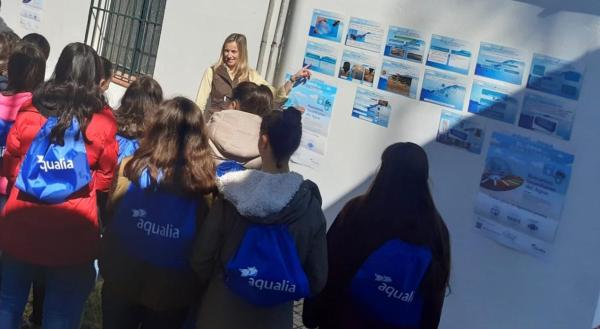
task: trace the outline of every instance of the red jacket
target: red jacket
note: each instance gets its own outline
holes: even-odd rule
[[[15,122],[9,133],[2,168],[3,175],[8,178],[10,191],[8,200],[0,220],[0,246],[3,251],[18,259],[29,263],[47,266],[75,265],[90,261],[97,257],[99,250],[99,230],[96,191],[109,191],[116,165],[118,146],[115,139],[117,128],[114,116],[104,109],[93,115],[86,131],[86,136],[91,143],[86,143],[86,152],[92,175],[89,188],[85,188],[76,193],[63,203],[50,205],[39,203],[13,186],[22,161],[31,143],[46,119],[33,106],[21,109]]]

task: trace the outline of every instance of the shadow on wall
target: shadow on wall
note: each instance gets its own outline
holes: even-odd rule
[[[593,8],[588,4],[583,5],[581,2],[578,2],[566,0],[514,0],[514,1],[528,4],[539,7],[543,10],[537,15],[540,17],[547,17],[562,11],[568,12],[572,12],[588,14],[593,15],[600,15],[600,2],[595,0],[589,0],[590,3],[594,3]]]

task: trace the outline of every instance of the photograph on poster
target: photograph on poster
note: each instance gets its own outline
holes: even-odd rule
[[[452,111],[443,110],[441,114],[436,140],[438,142],[464,149],[472,153],[480,154],[481,152],[485,136],[485,126],[483,121],[475,117],[468,117]]]
[[[474,80],[471,92],[468,109],[469,112],[493,119],[512,124],[514,124],[517,116],[518,108],[518,102],[516,98],[511,95],[515,95],[515,90],[502,85],[476,80]]]
[[[376,72],[375,69],[376,66],[374,57],[366,54],[348,50],[344,50],[338,75],[339,78],[363,85],[372,86]]]
[[[466,91],[466,78],[461,76],[448,74],[442,72],[431,70],[426,70],[420,97],[421,100],[448,107],[457,110],[462,110]]]
[[[382,66],[381,73],[378,82],[378,89],[398,94],[415,99],[417,98],[418,87],[420,74],[420,70],[417,66],[411,65],[405,62],[397,62],[384,59]]]
[[[289,95],[284,107],[297,106],[302,106],[305,110],[302,117],[302,123],[303,133],[300,147],[291,158],[293,162],[313,168],[317,168],[320,164],[326,152],[326,147],[333,107],[335,100],[337,88],[321,80],[313,78],[293,88]]]
[[[566,140],[570,140],[575,113],[575,106],[574,102],[567,102],[557,97],[553,97],[529,93],[524,96],[524,99],[518,125],[521,127]]]
[[[43,10],[44,0],[22,0],[22,4],[20,13],[19,18],[19,22],[23,29],[34,32],[39,31],[40,26],[43,14]]]
[[[335,76],[335,71],[337,59],[336,50],[334,47],[329,44],[321,43],[308,40],[303,63],[303,67],[310,65],[309,68],[312,71],[321,73],[326,75]]]
[[[384,127],[388,127],[391,110],[391,106],[389,101],[383,94],[359,87],[357,89],[352,112],[352,116],[372,123]]]
[[[343,29],[343,23],[344,17],[338,14],[322,10],[314,9],[309,30],[309,36],[328,40],[338,42],[342,41],[341,40]]]
[[[384,50],[384,55],[395,58],[402,59],[419,63],[422,63],[426,45],[423,35],[419,32],[415,30],[393,26],[390,26],[389,29],[386,44]]]
[[[568,61],[548,56],[538,54],[534,54],[527,84],[527,88],[536,90],[574,100],[578,100],[582,83],[584,70],[581,64],[577,66]]]
[[[379,53],[381,49],[384,31],[379,22],[353,17],[351,17],[346,38],[345,45]]]
[[[517,49],[486,42],[481,42],[475,72],[476,75],[518,85],[522,85],[527,56],[527,52]]]
[[[433,67],[466,75],[468,74],[470,67],[472,55],[471,45],[469,42],[453,38],[433,34],[431,40],[431,44],[429,53],[427,59],[426,65]]]

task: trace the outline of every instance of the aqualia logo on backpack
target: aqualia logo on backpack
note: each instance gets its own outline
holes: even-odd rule
[[[40,165],[40,169],[44,171],[44,172],[48,172],[48,170],[63,170],[74,169],[74,164],[72,160],[66,160],[62,158],[57,161],[48,161],[44,160],[44,156],[42,155],[37,155],[37,161]]]
[[[170,239],[180,239],[180,233],[179,228],[169,223],[163,225],[154,222],[146,218],[147,212],[145,209],[132,209],[131,217],[137,220],[137,224],[136,227],[140,230],[144,232],[147,236],[154,235]]]
[[[258,274],[258,269],[255,267],[248,267],[239,269],[241,278],[248,278],[248,285],[255,288],[259,290],[264,290],[281,291],[291,293],[296,293],[296,285],[290,281],[284,280],[279,281],[267,280],[257,278]]]
[[[414,297],[415,290],[408,292],[403,291],[396,288],[392,285],[393,280],[388,276],[375,273],[374,276],[374,281],[379,284],[377,289],[387,296],[387,298],[392,298],[400,300],[409,303],[413,301]]]

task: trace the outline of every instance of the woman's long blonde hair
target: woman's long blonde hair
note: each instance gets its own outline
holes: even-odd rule
[[[226,44],[233,42],[235,42],[237,46],[239,55],[236,67],[233,72],[235,78],[236,76],[240,81],[244,81],[248,80],[249,76],[248,58],[247,45],[247,41],[245,35],[237,33],[232,33],[224,40],[218,62],[213,66],[216,68],[224,64],[224,52]]]

